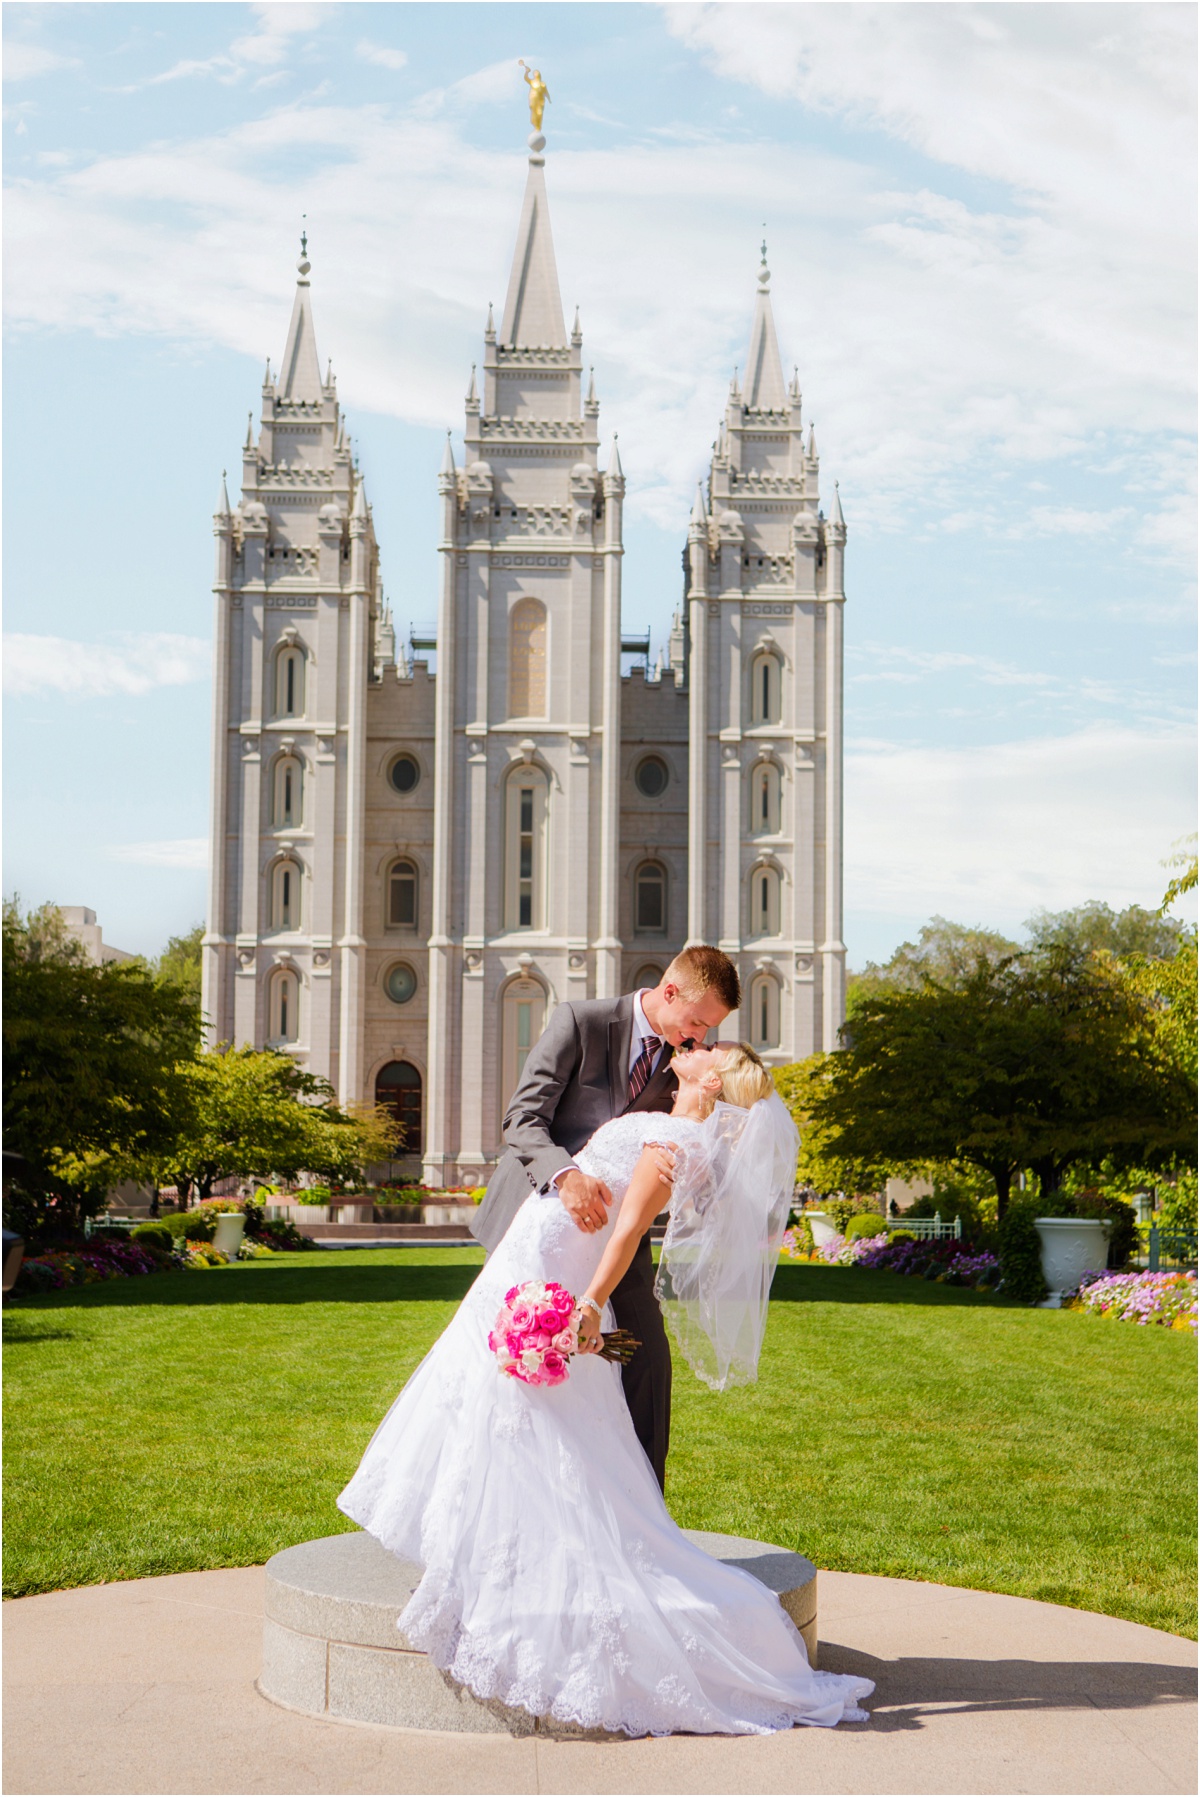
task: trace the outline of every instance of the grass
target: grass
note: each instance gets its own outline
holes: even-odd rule
[[[752,1536],[801,1550],[821,1566],[1007,1592],[1093,1610],[1195,1636],[1195,1340],[1179,1332],[1109,1323],[1083,1314],[1019,1309],[984,1296],[878,1272],[784,1264],[777,1275],[759,1385],[718,1397],[706,1392],[677,1359],[668,1500],[680,1524]],[[333,1504],[386,1406],[453,1312],[482,1258],[477,1250],[429,1249],[286,1256],[214,1271],[116,1282],[23,1300],[5,1310],[6,1378],[5,1595],[185,1570],[258,1563],[283,1546],[347,1527]]]

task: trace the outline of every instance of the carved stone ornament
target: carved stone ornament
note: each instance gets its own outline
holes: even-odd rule
[[[586,968],[586,958],[585,954],[578,952],[570,953],[569,960],[569,969],[577,971]]]

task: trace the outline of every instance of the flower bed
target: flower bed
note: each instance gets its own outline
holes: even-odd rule
[[[46,1292],[122,1278],[181,1270],[192,1271],[229,1264],[229,1257],[205,1241],[180,1240],[175,1250],[168,1252],[129,1241],[115,1242],[91,1240],[86,1247],[50,1250],[23,1260],[14,1289],[18,1294]],[[252,1259],[269,1256],[273,1251],[264,1244],[244,1241],[237,1258]]]
[[[86,1248],[48,1251],[23,1260],[16,1283],[16,1291],[40,1292],[63,1289],[68,1286],[92,1284],[116,1278],[142,1276],[160,1271],[164,1258],[133,1243],[92,1242]]]
[[[838,1266],[856,1266],[927,1278],[938,1282],[982,1288],[994,1287],[999,1279],[998,1257],[989,1251],[965,1252],[960,1242],[948,1239],[937,1241],[892,1240],[888,1232],[849,1240],[840,1236],[810,1253],[806,1248],[799,1230],[791,1229],[784,1236],[783,1252],[788,1258]]]
[[[1183,1271],[1112,1274],[1102,1271],[1085,1273],[1077,1294],[1063,1302],[1066,1307],[1141,1325],[1155,1324],[1197,1333],[1197,1283],[1195,1274]]]

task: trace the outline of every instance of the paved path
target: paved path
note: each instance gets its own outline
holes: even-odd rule
[[[21,1599],[4,1605],[4,1791],[11,1793],[557,1793],[1115,1793],[1196,1792],[1195,1643],[1137,1625],[1022,1599],[900,1580],[824,1572],[820,1574],[821,1664],[831,1670],[863,1672],[877,1681],[871,1723],[753,1738],[676,1738],[615,1743],[407,1732],[316,1720],[271,1706],[255,1690],[262,1632],[263,1570],[244,1569],[169,1576]]]

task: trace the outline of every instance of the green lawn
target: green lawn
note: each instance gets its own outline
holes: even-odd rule
[[[801,1550],[822,1566],[1004,1591],[1123,1616],[1182,1634],[1195,1635],[1195,1341],[1182,1333],[1007,1306],[992,1298],[875,1272],[786,1264],[778,1271],[759,1385],[723,1396],[711,1395],[677,1362],[669,1500],[679,1523],[762,1538]],[[259,1563],[282,1546],[347,1527],[333,1503],[388,1402],[451,1314],[481,1259],[478,1250],[428,1249],[285,1256],[214,1271],[125,1281],[24,1300],[5,1310],[6,1378],[5,1592],[9,1595],[173,1571]]]

